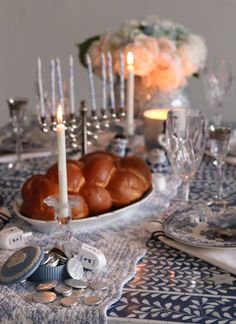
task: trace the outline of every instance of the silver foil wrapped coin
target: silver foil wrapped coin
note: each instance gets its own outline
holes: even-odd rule
[[[74,290],[73,290],[70,296],[70,297],[74,297],[78,298],[83,296],[84,294],[84,290],[82,289],[78,290],[78,289]]]
[[[72,293],[72,288],[68,286],[62,284],[57,286],[56,286],[54,290],[59,294],[67,294],[67,296]]]
[[[62,264],[66,263],[67,259],[68,261],[68,258],[64,251],[61,249],[57,247],[53,247],[55,248],[51,249],[50,253],[54,253],[57,258],[58,256],[60,263],[64,263]]]
[[[95,281],[90,284],[90,288],[95,291],[96,290],[105,290],[107,287],[107,283],[102,281]]]
[[[65,284],[71,287],[78,289],[82,289],[87,288],[88,285],[86,281],[78,279],[66,279],[65,282]]]
[[[81,279],[83,276],[83,267],[79,259],[80,258],[76,256],[74,257],[69,259],[66,265],[68,274],[69,274],[71,278],[76,279]]]
[[[50,261],[51,257],[48,253],[44,253],[44,255],[43,259],[40,264],[40,266],[43,265],[45,265]]]
[[[56,267],[59,263],[59,258],[55,255],[53,255],[50,259],[45,265],[45,266],[52,267]]]

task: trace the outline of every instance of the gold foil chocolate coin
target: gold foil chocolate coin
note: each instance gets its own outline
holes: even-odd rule
[[[77,305],[79,301],[78,300],[77,298],[73,297],[65,297],[60,300],[60,304],[67,307],[71,307]]]
[[[47,291],[52,289],[56,287],[57,286],[57,282],[55,281],[51,281],[47,282],[44,282],[40,283],[36,286],[36,290],[39,291]]]
[[[84,298],[84,300],[83,301],[85,305],[89,305],[91,306],[100,304],[102,302],[102,298],[98,296],[91,296]]]
[[[50,303],[56,300],[56,296],[57,297],[55,293],[54,292],[44,291],[43,292],[39,292],[35,293],[32,297],[34,302],[39,303],[45,304]]]

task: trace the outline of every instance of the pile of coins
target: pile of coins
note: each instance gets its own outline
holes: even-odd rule
[[[43,259],[40,264],[40,267],[56,267],[62,265],[66,265],[67,274],[69,278],[65,279],[64,282],[59,282],[55,280],[51,281],[41,282],[35,287],[36,291],[32,297],[33,301],[37,303],[47,304],[59,299],[62,306],[69,307],[75,306],[79,303],[83,303],[85,305],[97,305],[101,303],[103,299],[102,297],[96,295],[95,291],[101,291],[106,290],[107,286],[106,282],[93,282],[89,283],[83,279],[83,268],[78,256],[72,254],[64,247],[55,247],[48,251],[45,251]],[[88,292],[87,288],[93,291],[93,294],[88,296]]]
[[[62,265],[66,264],[67,260],[72,257],[67,251],[63,249],[63,250],[56,247],[55,247],[48,251],[45,251],[43,260],[42,261],[40,264],[40,266],[45,266],[54,267],[58,265]]]
[[[64,247],[55,247],[50,250],[44,252],[44,255],[39,267],[32,276],[31,279],[32,281],[45,280],[63,280],[67,274],[72,278],[77,279],[81,279],[83,276],[83,267],[78,256],[74,255]]]
[[[34,302],[39,303],[45,304],[53,302],[57,299],[58,296],[61,297],[60,302],[61,305],[67,307],[71,307],[76,305],[81,302],[86,305],[90,305],[91,306],[100,304],[102,302],[103,298],[94,294],[86,297],[85,294],[85,289],[91,289],[95,292],[96,291],[106,290],[107,286],[105,282],[92,282],[89,284],[86,280],[72,278],[68,278],[63,283],[59,283],[56,281],[51,281],[39,283],[35,288],[37,292],[33,294],[32,298]]]

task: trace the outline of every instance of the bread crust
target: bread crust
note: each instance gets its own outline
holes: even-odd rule
[[[83,157],[79,161],[71,160],[67,160],[68,194],[80,198],[80,204],[72,209],[72,219],[78,219],[99,214],[128,205],[140,199],[151,186],[151,173],[145,161],[138,157],[132,156],[121,158],[112,153],[100,151],[90,153]],[[23,185],[21,191],[23,201],[20,212],[27,217],[37,219],[50,221],[54,219],[54,212],[53,208],[47,206],[43,201],[46,197],[59,194],[58,181],[58,168],[56,163],[48,169],[44,175],[32,175]]]

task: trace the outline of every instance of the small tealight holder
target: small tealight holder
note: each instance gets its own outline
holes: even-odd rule
[[[169,108],[156,108],[152,109],[145,110],[143,116],[144,128],[143,133],[144,131],[144,138],[145,142],[146,150],[149,151],[157,147],[158,147],[159,139],[159,135],[165,133],[165,124],[167,119]]]
[[[72,231],[70,222],[71,220],[71,212],[72,208],[77,206],[80,202],[80,199],[77,197],[69,197],[68,202],[69,203],[62,204],[60,203],[59,198],[60,197],[54,196],[50,196],[46,198],[45,197],[44,202],[47,206],[52,207],[54,208],[55,218],[56,223],[55,227],[50,234],[50,235],[60,243],[64,242],[64,244],[68,244],[69,241],[71,237]]]

